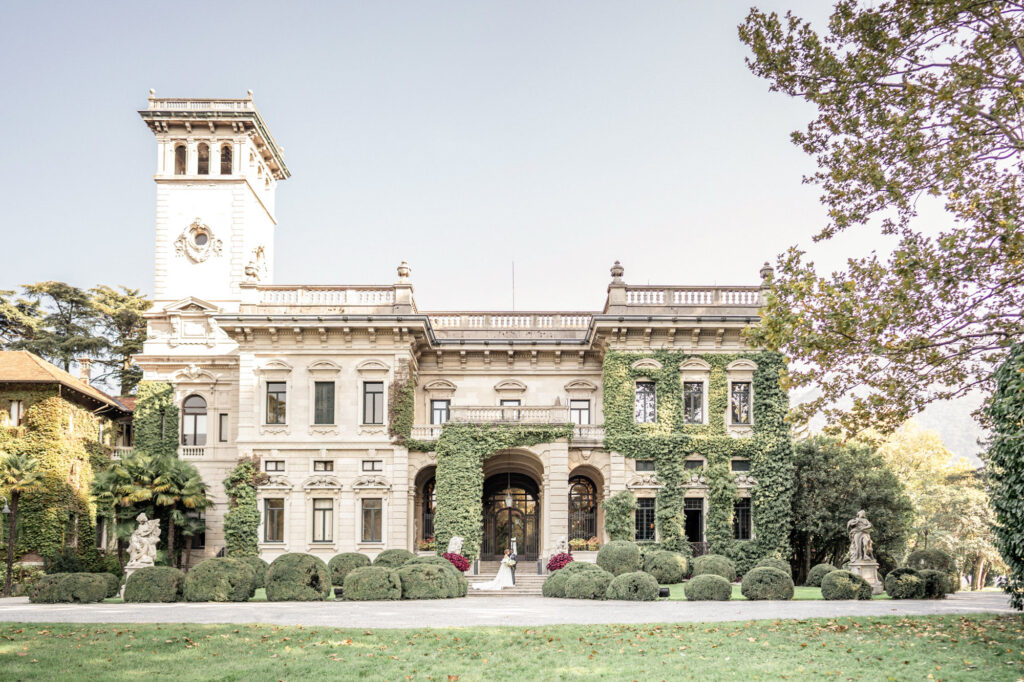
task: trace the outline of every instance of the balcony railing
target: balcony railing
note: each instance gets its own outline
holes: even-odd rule
[[[442,429],[442,425],[413,425],[411,431],[411,438],[418,440],[436,440],[440,435]]]
[[[512,313],[490,312],[446,312],[444,313],[427,313],[435,331],[458,330],[584,330],[588,328],[593,315],[588,312],[563,312],[559,313],[545,312],[520,312]]]
[[[396,300],[393,286],[257,286],[257,304],[275,306],[367,306],[390,305]]]
[[[179,446],[178,453],[179,458],[192,458],[203,457],[205,453],[205,447],[201,446]]]
[[[604,438],[604,427],[599,425],[575,425],[574,430],[574,441],[603,443]],[[440,436],[442,429],[442,425],[414,425],[411,430],[411,438],[424,441],[437,440]],[[503,410],[510,412],[517,411],[521,413],[525,410],[534,408],[513,407],[489,408],[474,408],[472,409]],[[530,422],[534,423],[561,423],[559,422]],[[453,412],[458,408],[452,407]],[[506,415],[499,416],[515,416],[510,414]]]
[[[160,98],[150,97],[148,101],[148,109],[162,111],[254,111],[253,99],[224,99],[220,98],[198,99]]]
[[[569,411],[567,407],[561,406],[451,406],[450,411],[450,421],[455,422],[478,423],[511,423],[534,424],[552,424],[569,423]]]
[[[596,425],[576,425],[574,428],[574,441],[593,442],[598,442],[603,443],[604,437],[604,427]]]
[[[124,457],[128,457],[134,453],[134,446],[115,446],[111,455],[112,459],[119,460]]]
[[[720,306],[761,306],[761,288],[756,286],[736,287],[692,287],[670,286],[628,286],[626,290],[626,306],[659,307]]]

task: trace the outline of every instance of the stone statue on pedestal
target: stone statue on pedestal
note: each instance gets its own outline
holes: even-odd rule
[[[129,561],[124,568],[124,583],[126,586],[129,576],[138,569],[154,566],[160,534],[160,519],[148,519],[145,513],[140,513],[136,518],[139,524],[131,536],[129,543]],[[122,587],[121,593],[123,597],[124,587]]]
[[[878,564],[873,555],[873,548],[870,533],[873,526],[867,518],[864,510],[860,510],[855,517],[847,522],[847,529],[850,539],[850,559],[849,570],[861,576],[871,585],[874,595],[882,592],[883,586],[878,577]]]

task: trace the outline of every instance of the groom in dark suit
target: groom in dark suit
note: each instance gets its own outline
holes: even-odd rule
[[[513,586],[515,586],[516,580],[517,556],[517,547],[514,539],[512,542],[510,557],[513,563],[511,567],[512,579]]]

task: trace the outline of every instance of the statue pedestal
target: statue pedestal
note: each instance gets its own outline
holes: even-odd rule
[[[872,592],[876,595],[882,593],[884,588],[878,576],[878,563],[874,561],[857,560],[849,563],[849,571],[859,575],[863,578],[872,586]]]

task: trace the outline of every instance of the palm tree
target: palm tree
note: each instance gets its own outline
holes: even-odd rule
[[[180,531],[185,540],[184,560],[182,569],[187,572],[189,568],[190,557],[194,538],[198,535],[205,532],[206,528],[204,519],[193,516],[186,516],[183,523],[180,526]]]
[[[210,504],[206,492],[206,486],[195,466],[190,463],[175,459],[168,459],[161,461],[161,472],[154,481],[155,502],[159,506],[169,507],[167,545],[168,562],[173,566],[174,558],[175,526],[186,524],[186,511],[200,511]]]
[[[15,546],[15,535],[19,501],[23,493],[40,489],[42,485],[42,473],[39,469],[37,460],[26,454],[17,455],[13,454],[4,455],[0,452],[0,487],[7,489],[11,497],[10,502],[9,532],[8,537],[6,565],[6,576],[3,596],[11,596],[13,564]]]

